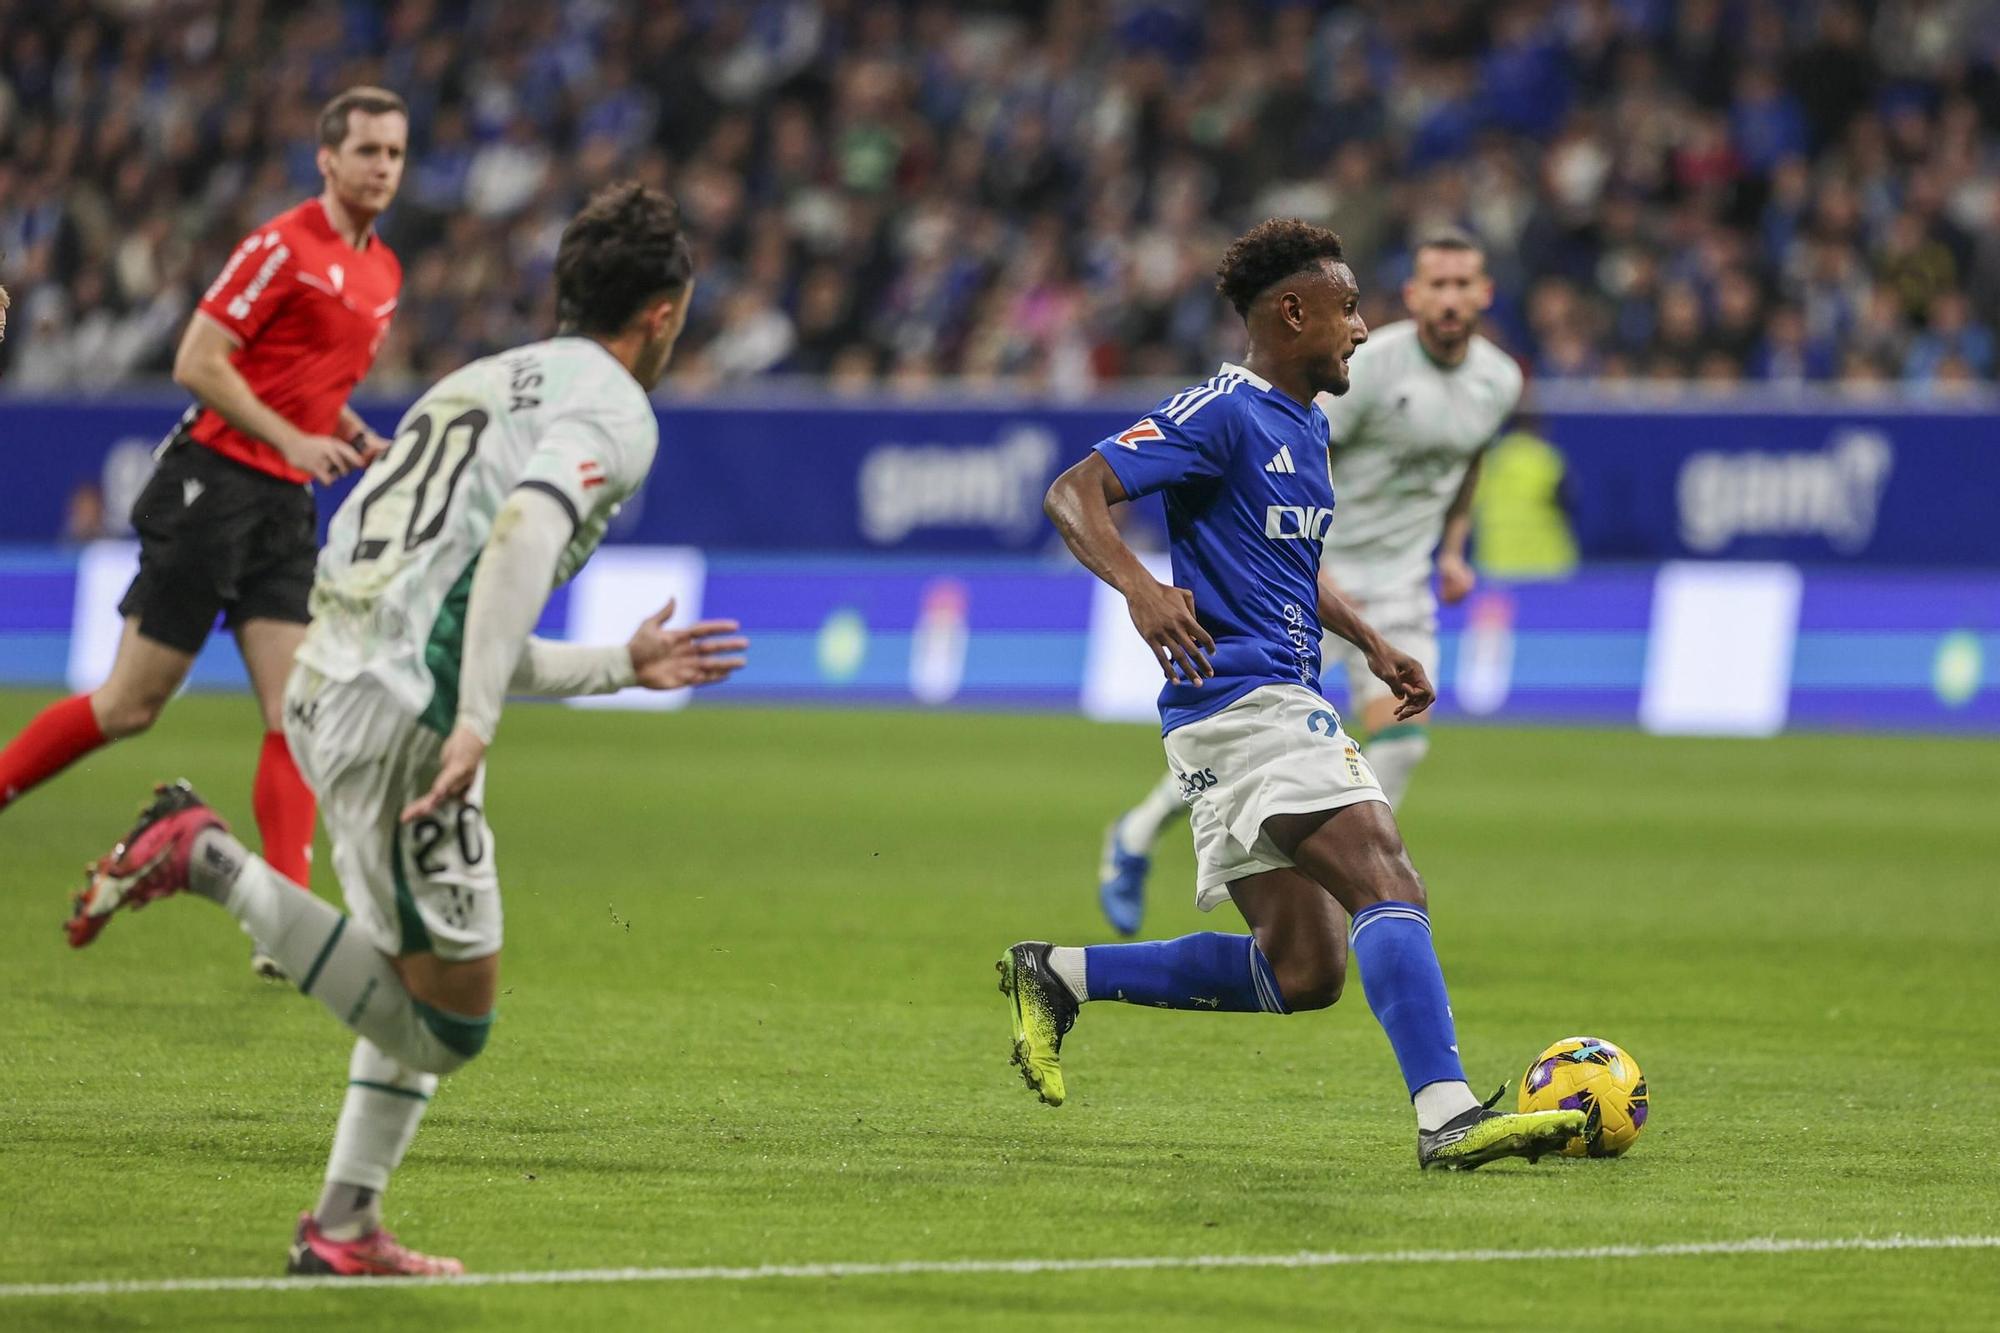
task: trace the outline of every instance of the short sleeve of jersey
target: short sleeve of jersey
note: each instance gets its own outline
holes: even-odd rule
[[[253,234],[238,246],[200,302],[199,309],[230,332],[241,343],[249,343],[276,316],[296,290],[292,249],[275,227],[267,227]]]
[[[596,408],[563,413],[548,424],[537,443],[516,486],[543,491],[559,501],[579,529],[638,490],[650,468],[657,442],[657,425],[649,406],[643,413]]]
[[[1195,411],[1173,410],[1187,395],[1163,401],[1158,408],[1121,433],[1106,438],[1094,446],[1118,478],[1128,498],[1134,499],[1186,482],[1217,479],[1224,474],[1233,444],[1236,417],[1226,398],[1218,397],[1212,402],[1197,402]]]

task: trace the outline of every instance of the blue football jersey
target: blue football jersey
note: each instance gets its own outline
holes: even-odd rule
[[[1317,612],[1317,583],[1322,545],[1332,521],[1335,500],[1329,469],[1327,420],[1317,405],[1302,405],[1240,365],[1225,364],[1214,378],[1165,400],[1132,427],[1095,445],[1131,498],[1162,491],[1168,523],[1175,585],[1192,591],[1197,617],[1217,643],[1211,661],[1217,675],[1199,686],[1169,682],[1158,697],[1164,733],[1215,713],[1252,690],[1268,684],[1296,684],[1319,692],[1322,632]]]

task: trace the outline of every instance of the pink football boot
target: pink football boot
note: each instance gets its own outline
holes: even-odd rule
[[[288,1259],[287,1273],[293,1275],[370,1276],[462,1276],[465,1266],[455,1258],[424,1255],[402,1246],[388,1230],[379,1228],[351,1241],[336,1241],[323,1236],[309,1212],[301,1215]]]
[[[73,910],[65,926],[70,947],[82,948],[93,941],[120,907],[141,908],[151,901],[183,891],[188,885],[190,864],[197,837],[209,828],[227,830],[227,826],[184,781],[156,786],[154,800],[142,812],[138,823],[114,849],[87,868],[87,886],[73,898]]]

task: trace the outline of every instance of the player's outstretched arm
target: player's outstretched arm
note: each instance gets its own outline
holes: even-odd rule
[[[1340,592],[1330,576],[1322,570],[1318,579],[1319,617],[1323,628],[1362,651],[1371,672],[1388,685],[1399,701],[1395,717],[1404,721],[1425,711],[1435,700],[1435,691],[1420,661],[1394,648],[1370,626]]]
[[[1045,498],[1044,510],[1077,560],[1126,598],[1133,624],[1158,659],[1167,680],[1197,684],[1215,674],[1208,655],[1215,650],[1214,640],[1196,618],[1192,592],[1158,582],[1124,542],[1111,515],[1111,506],[1127,499],[1122,483],[1101,455],[1094,452],[1056,478]]]
[[[643,622],[625,647],[636,684],[649,689],[667,690],[720,683],[745,665],[749,639],[740,635],[738,621],[722,619],[703,620],[683,629],[671,630],[665,627],[677,607],[671,598],[661,610]]]

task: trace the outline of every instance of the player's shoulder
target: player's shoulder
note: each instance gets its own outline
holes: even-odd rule
[[[371,235],[367,253],[368,257],[393,284],[399,287],[403,276],[403,270],[400,259],[378,232]]]
[[[650,398],[628,369],[600,343],[590,337],[565,335],[517,347],[503,357],[532,360],[539,365],[549,406],[556,415],[578,415],[615,420],[618,424],[641,423],[650,428],[657,425]]]
[[[1397,368],[1409,363],[1412,357],[1421,351],[1416,321],[1405,318],[1370,330],[1367,341],[1357,352],[1355,367],[1371,364],[1379,370]]]
[[[306,245],[317,244],[332,236],[332,225],[326,220],[323,206],[317,197],[303,201],[269,218],[256,229],[257,234],[274,233],[297,250]]]
[[[1271,388],[1269,382],[1240,365],[1225,362],[1213,375],[1198,383],[1189,385],[1161,400],[1149,416],[1156,421],[1170,423],[1190,433],[1210,432],[1225,428],[1252,408],[1260,392]]]
[[[1497,344],[1483,335],[1475,334],[1471,340],[1468,352],[1470,367],[1482,378],[1494,384],[1511,396],[1518,397],[1525,383],[1525,376],[1517,360]]]

